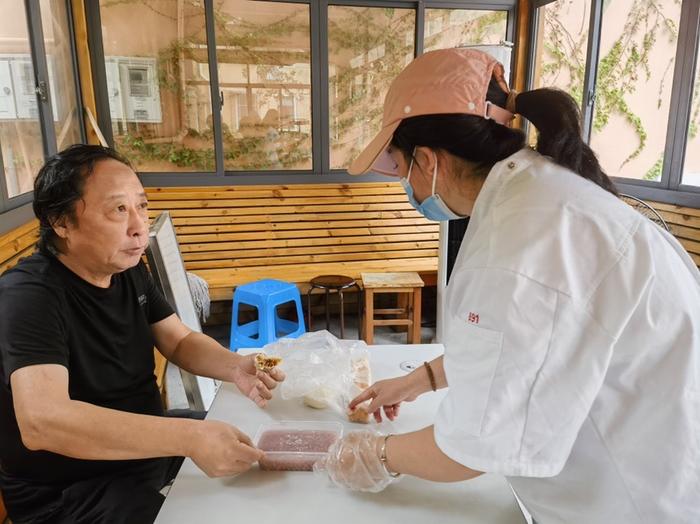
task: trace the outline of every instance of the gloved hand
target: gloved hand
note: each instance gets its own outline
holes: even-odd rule
[[[369,430],[351,432],[331,446],[326,457],[318,461],[314,466],[314,471],[321,474],[325,472],[335,485],[357,491],[378,492],[384,490],[395,478],[386,469],[380,459],[380,454],[385,436]]]

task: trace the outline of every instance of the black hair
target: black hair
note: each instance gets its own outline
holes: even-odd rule
[[[39,250],[43,252],[58,253],[58,248],[55,242],[57,237],[53,229],[53,225],[64,219],[75,220],[75,203],[83,197],[85,180],[93,173],[96,164],[103,160],[112,159],[131,167],[130,163],[116,151],[110,148],[95,145],[77,144],[51,156],[40,170],[34,182],[33,205],[34,214],[39,219],[39,238],[37,244]]]
[[[405,118],[394,133],[392,145],[400,149],[408,159],[416,146],[422,146],[443,150],[471,163],[476,168],[476,172],[486,174],[494,164],[513,154],[525,146],[525,136],[523,132],[477,116],[461,114],[438,114]],[[580,114],[578,106],[572,97],[563,91],[547,88],[520,93],[515,100],[517,112],[531,122],[537,128],[538,136],[536,150],[560,165],[595,183],[604,189],[617,196],[618,192],[611,180],[602,169],[593,151],[582,139]],[[492,78],[486,99],[501,107],[506,107],[507,95]]]

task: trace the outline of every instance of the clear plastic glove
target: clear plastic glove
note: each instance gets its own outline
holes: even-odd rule
[[[351,432],[331,446],[326,457],[314,464],[314,471],[321,474],[326,473],[328,477],[335,485],[357,491],[376,492],[383,491],[395,478],[389,473],[380,459],[380,452],[385,436],[369,430]]]

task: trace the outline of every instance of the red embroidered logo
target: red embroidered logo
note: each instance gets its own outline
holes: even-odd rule
[[[475,313],[471,312],[469,312],[468,317],[468,321],[469,323],[478,324],[479,322],[479,315]]]

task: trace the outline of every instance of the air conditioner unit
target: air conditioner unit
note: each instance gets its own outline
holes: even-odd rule
[[[162,119],[156,62],[156,58],[126,57],[113,56],[105,58],[106,74],[110,111],[110,116],[112,120],[143,123],[160,123]]]
[[[39,118],[38,102],[36,91],[36,81],[30,54],[7,54],[0,56],[0,119],[30,119],[35,120]],[[46,57],[49,77],[49,89],[53,112],[53,120],[57,123],[60,112],[57,99],[55,94],[57,87],[53,57],[49,55]]]
[[[2,58],[0,61],[0,120],[13,120],[17,118],[14,96],[14,91],[12,81],[10,61],[6,58]]]
[[[119,72],[125,116],[128,122],[148,122],[157,123],[162,121],[158,80],[155,58],[136,58],[122,57],[119,61]]]
[[[105,62],[105,67],[107,86],[107,92],[110,111],[110,116],[111,120],[122,120],[125,118],[122,100],[120,80],[119,77],[119,65],[117,59],[110,57],[106,57]]]
[[[33,70],[32,63],[30,58],[15,57],[10,61],[17,115],[17,119],[38,119],[38,104],[35,91],[36,83]]]

